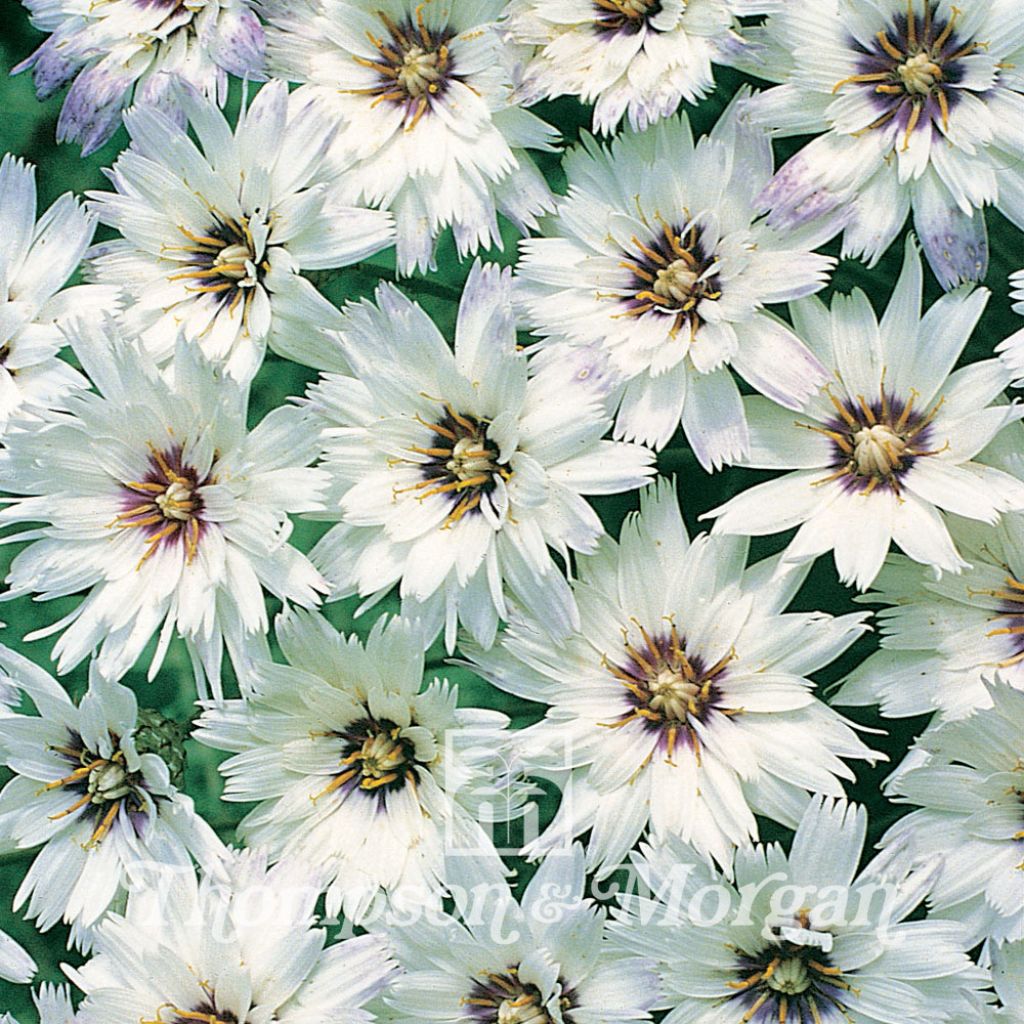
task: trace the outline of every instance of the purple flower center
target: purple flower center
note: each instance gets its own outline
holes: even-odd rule
[[[960,13],[955,7],[948,18],[938,16],[938,4],[928,0],[919,15],[914,0],[908,0],[906,15],[897,15],[889,26],[876,34],[875,41],[868,48],[851,38],[850,47],[857,55],[857,73],[837,83],[833,93],[850,84],[869,89],[879,114],[867,130],[878,128],[894,121],[904,135],[905,151],[916,128],[934,125],[948,130],[950,112],[958,100],[958,84],[964,77],[963,59],[986,45],[980,42],[963,40],[954,29]]]
[[[929,449],[932,422],[942,403],[941,398],[926,414],[919,413],[914,407],[915,393],[906,402],[881,388],[879,400],[869,403],[860,395],[856,401],[841,400],[828,393],[838,415],[823,426],[801,423],[805,427],[830,438],[833,452],[832,467],[834,472],[814,484],[819,485],[839,480],[846,489],[867,494],[880,487],[900,493],[902,478],[919,458],[937,455],[947,447],[937,450]]]
[[[534,985],[522,982],[518,975],[518,964],[498,973],[490,973],[483,979],[475,980],[469,993],[463,1000],[463,1006],[468,1018],[476,1024],[554,1024],[553,1018],[545,1008],[542,995]],[[573,994],[564,987],[559,1002],[563,1024],[573,1024],[573,1018],[569,1012],[574,1004]]]
[[[140,560],[138,568],[154,554],[161,545],[180,544],[188,564],[194,559],[205,526],[203,500],[200,492],[203,487],[215,481],[209,474],[201,482],[196,468],[183,463],[181,444],[162,451],[150,445],[149,467],[141,480],[126,482],[121,485],[122,510],[109,525],[118,529],[140,529],[147,538],[147,549]]]
[[[843,978],[843,972],[832,965],[829,955],[820,948],[784,940],[752,956],[740,952],[737,965],[738,980],[726,984],[735,992],[726,999],[743,1015],[739,1018],[746,1024],[844,1024],[850,1020],[842,999],[852,988]]]
[[[605,656],[604,666],[626,689],[626,709],[618,720],[607,724],[607,728],[620,728],[634,721],[642,721],[648,729],[657,731],[671,761],[678,743],[691,745],[699,763],[701,747],[693,722],[702,723],[712,710],[731,716],[739,711],[721,707],[720,684],[735,654],[731,651],[712,665],[706,665],[699,655],[686,655],[684,640],[673,623],[669,632],[650,633],[639,621],[634,623],[640,639],[634,644],[628,631],[623,631],[623,653],[616,662]]]
[[[340,790],[346,792],[357,789],[367,793],[384,793],[404,788],[407,784],[416,789],[416,768],[424,764],[417,759],[414,743],[402,735],[402,728],[391,720],[378,720],[368,715],[342,729],[326,732],[321,735],[342,740],[339,770],[330,783],[313,797],[314,802],[331,793]]]
[[[431,99],[445,94],[452,80],[459,80],[449,48],[452,35],[447,29],[431,29],[425,23],[422,5],[416,7],[415,20],[408,18],[398,24],[382,11],[376,12],[387,32],[387,38],[370,37],[379,54],[372,61],[355,55],[355,62],[378,73],[379,85],[367,89],[347,90],[351,93],[374,96],[373,106],[386,101],[406,108],[406,130],[412,130],[429,108]]]
[[[1005,586],[1003,590],[982,591],[987,595],[998,599],[1001,603],[1001,610],[994,616],[998,619],[1008,620],[1006,625],[992,629],[986,635],[990,637],[1004,637],[1009,642],[1012,654],[997,664],[997,668],[1007,668],[1018,664],[1024,660],[1024,584],[1011,575],[1005,577]]]
[[[217,1010],[210,986],[204,982],[203,987],[211,993],[210,999],[206,1000],[190,1009],[181,1009],[172,1003],[165,1003],[158,1007],[152,1020],[141,1019],[139,1024],[239,1024],[237,1016],[231,1011]],[[169,1013],[167,1017],[162,1016],[165,1012]]]
[[[691,342],[703,321],[696,309],[702,299],[718,299],[721,294],[719,279],[715,271],[717,259],[704,242],[700,226],[691,221],[687,227],[681,229],[662,221],[662,231],[642,241],[636,236],[630,238],[635,250],[625,254],[620,265],[633,273],[633,295],[627,298],[625,316],[638,316],[654,311],[673,317],[670,333],[674,338],[686,324]]]
[[[594,24],[600,34],[615,34],[622,33],[632,35],[637,33],[646,26],[650,30],[650,20],[662,11],[661,0],[592,0],[594,11]]]
[[[497,445],[487,437],[487,422],[467,414],[461,414],[447,403],[444,416],[431,424],[417,417],[418,421],[432,432],[424,446],[413,446],[408,449],[417,458],[406,460],[420,468],[423,479],[412,487],[396,489],[395,494],[412,493],[421,501],[436,495],[443,495],[450,501],[452,508],[444,523],[445,527],[452,527],[468,514],[478,513],[481,500],[496,489],[498,477],[506,482],[512,480],[513,472],[499,461],[500,455]]]

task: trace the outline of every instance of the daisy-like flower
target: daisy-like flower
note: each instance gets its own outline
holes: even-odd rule
[[[624,920],[613,925],[614,943],[627,951],[643,949],[655,962],[671,1010],[664,1024],[890,1024],[895,1021],[917,1024],[977,1022],[978,992],[988,977],[968,957],[969,938],[959,923],[943,920],[904,920],[924,899],[933,871],[908,868],[906,861],[881,854],[858,873],[868,823],[864,809],[842,801],[816,798],[803,814],[788,856],[778,844],[742,848],[736,853],[734,889],[725,878],[709,872],[678,842],[646,849],[633,863],[655,896],[626,895]],[[700,887],[712,886],[726,912],[713,917],[701,916]]]
[[[934,859],[942,867],[929,896],[933,912],[963,922],[974,943],[987,939],[996,943],[1024,940],[1024,693],[1002,682],[990,684],[991,706],[962,719],[932,726],[920,737],[901,768],[890,781],[886,790],[901,802],[912,803],[922,808],[899,820],[883,837],[882,845],[909,841],[916,855]]]
[[[966,566],[949,535],[942,511],[993,524],[1005,512],[1024,508],[1024,483],[1007,472],[977,462],[975,457],[1006,426],[1020,418],[1024,410],[1014,405],[993,405],[1009,382],[1009,372],[999,360],[985,360],[951,373],[989,298],[987,290],[960,290],[942,297],[921,317],[922,267],[913,238],[908,240],[902,273],[880,323],[864,292],[834,296],[830,310],[813,297],[790,306],[796,329],[833,373],[833,379],[797,415],[760,397],[744,399],[752,449],[743,464],[757,468],[793,471],[744,491],[713,512],[716,532],[760,536],[800,527],[784,553],[784,563],[804,562],[832,549],[840,578],[864,591],[872,584],[893,541],[910,557],[939,571],[959,572]]]
[[[389,245],[393,236],[390,214],[341,206],[332,200],[322,161],[333,137],[333,128],[311,103],[289,96],[286,84],[278,80],[261,88],[233,132],[216,105],[193,90],[179,89],[182,105],[201,148],[192,142],[186,130],[153,107],[137,107],[124,116],[133,147],[120,155],[110,175],[116,191],[88,193],[101,221],[120,231],[124,239],[100,244],[91,251],[89,269],[94,280],[122,288],[127,300],[123,321],[161,364],[172,356],[179,333],[235,377],[248,381],[260,367],[266,345],[288,358],[304,359],[309,334],[339,326],[340,314],[299,271],[346,266]]]
[[[527,357],[517,347],[508,271],[476,264],[469,275],[459,309],[453,352],[426,312],[387,284],[377,289],[377,306],[365,302],[349,307],[342,345],[357,378],[329,375],[310,391],[311,405],[324,423],[324,467],[336,488],[329,501],[330,515],[342,519],[321,541],[311,555],[339,595],[381,595],[400,580],[404,614],[423,620],[428,641],[444,626],[448,649],[453,649],[459,620],[485,648],[493,642],[499,617],[508,619],[508,598],[532,610],[555,636],[570,633],[578,621],[571,593],[549,549],[566,559],[569,551],[592,551],[604,528],[582,494],[616,494],[644,485],[652,472],[653,454],[636,445],[601,440],[610,425],[599,389],[565,388],[563,372],[528,377]]]
[[[336,1024],[369,1024],[375,1017],[363,1008],[389,980],[394,971],[379,939],[364,936],[326,945],[326,929],[313,926],[318,888],[308,866],[299,861],[282,862],[269,869],[257,854],[240,854],[227,885],[205,877],[199,883],[192,872],[177,872],[152,887],[131,893],[124,916],[111,915],[98,930],[95,955],[80,969],[65,968],[74,983],[87,994],[76,1016],[79,1024],[299,1024],[330,1021]]]
[[[715,469],[747,452],[748,438],[740,396],[729,365],[761,392],[795,410],[826,379],[823,367],[783,321],[763,310],[763,305],[803,297],[823,288],[835,260],[811,252],[817,242],[808,234],[786,237],[757,221],[753,198],[772,173],[772,153],[767,135],[738,121],[734,104],[709,135],[694,145],[686,116],[661,122],[642,133],[626,132],[605,148],[588,138],[564,158],[569,192],[543,227],[549,237],[522,240],[516,291],[528,325],[558,362],[563,348],[601,344],[624,383],[616,423],[616,436],[664,447],[680,424],[702,466]]]
[[[264,54],[264,32],[249,0],[105,0],[101,3],[84,4],[77,0],[22,0],[36,28],[51,34],[33,54],[14,69],[14,73],[32,68],[38,98],[46,99],[73,79],[57,124],[57,141],[79,141],[84,156],[103,146],[119,125],[123,106],[134,96],[134,101],[175,110],[174,79],[179,76],[222,105],[227,99],[228,73],[250,79],[261,78]]]
[[[37,972],[37,965],[31,956],[26,952],[22,946],[4,932],[0,931],[0,979],[13,983],[26,984],[30,982]]]
[[[364,646],[357,638],[340,635],[318,614],[294,612],[277,620],[276,636],[290,665],[256,664],[246,699],[211,703],[198,721],[196,739],[209,746],[235,753],[219,767],[227,781],[224,799],[259,803],[239,826],[247,844],[264,848],[274,858],[296,856],[316,865],[328,865],[327,911],[357,922],[363,919],[379,893],[386,893],[394,904],[410,907],[439,904],[444,884],[444,854],[453,845],[470,852],[499,878],[504,871],[490,839],[476,821],[478,809],[510,802],[507,812],[515,815],[518,804],[502,767],[507,717],[497,712],[457,707],[457,689],[436,679],[423,689],[424,645],[416,625],[399,619],[378,619]]]
[[[769,222],[783,229],[803,224],[845,206],[851,215],[844,234],[843,255],[862,256],[874,263],[896,238],[910,211],[933,271],[945,288],[985,278],[989,251],[982,207],[991,204],[1024,229],[1024,137],[1018,128],[1024,119],[1024,28],[1016,0],[968,0],[957,5],[950,0],[825,0],[812,4],[790,4],[769,20],[766,29],[771,54],[755,72],[783,84],[754,98],[745,108],[754,118],[786,135],[819,134],[779,170],[758,201],[771,211]]]
[[[536,857],[591,829],[587,865],[605,874],[615,870],[629,849],[648,830],[655,838],[674,833],[726,866],[733,846],[757,836],[756,813],[794,826],[807,800],[807,791],[842,795],[841,779],[854,776],[840,758],[874,759],[846,721],[816,698],[809,676],[846,650],[864,632],[864,614],[836,618],[820,613],[784,613],[804,573],[776,574],[776,558],[746,568],[747,544],[734,538],[704,535],[689,541],[671,483],[663,480],[641,496],[641,513],[625,522],[618,546],[606,539],[597,555],[579,559],[575,590],[582,626],[563,646],[554,647],[543,637],[537,616],[511,626],[501,645],[488,652],[468,651],[479,672],[506,692],[551,706],[544,721],[515,734],[525,771],[537,770],[562,782],[565,793],[559,814],[526,854]]]
[[[0,464],[6,490],[18,496],[0,512],[0,524],[45,523],[16,535],[31,542],[11,563],[4,600],[33,592],[43,600],[86,591],[84,598],[65,618],[28,636],[27,640],[63,631],[54,648],[59,674],[68,671],[98,648],[99,671],[118,679],[134,664],[157,629],[161,634],[148,674],[153,679],[175,632],[187,641],[201,695],[211,686],[219,696],[222,652],[225,642],[238,674],[268,630],[264,591],[304,606],[315,605],[326,585],[307,558],[287,543],[292,524],[287,514],[320,509],[326,476],[308,466],[319,448],[316,433],[303,411],[289,405],[272,411],[249,433],[246,429],[248,391],[230,378],[221,378],[184,343],[178,347],[173,382],[162,376],[145,354],[108,324],[77,324],[70,343],[98,392],[79,391],[67,399],[68,411],[35,430],[11,430]]]
[[[1014,387],[1024,386],[1024,327],[996,346],[996,351],[1010,370],[1014,377]],[[1024,316],[1024,270],[1010,275],[1010,295],[1013,311]]]
[[[1005,944],[993,950],[992,957],[992,973],[996,992],[1002,1005],[992,1013],[990,1020],[995,1024],[1024,1024],[1024,940]]]
[[[0,435],[4,432],[11,416],[55,407],[67,392],[87,385],[84,377],[56,355],[66,342],[59,326],[72,310],[81,317],[91,308],[111,307],[114,297],[110,290],[77,286],[60,291],[76,269],[93,235],[96,219],[84,212],[70,192],[59,198],[36,223],[36,192],[34,168],[8,154],[0,162]]]
[[[50,675],[9,649],[0,646],[0,667],[31,701],[39,714],[0,717],[0,758],[13,775],[0,794],[0,817],[18,849],[41,848],[13,899],[15,911],[28,902],[28,914],[44,932],[60,920],[86,930],[100,919],[115,898],[137,885],[145,885],[153,865],[188,866],[192,858],[212,869],[224,859],[224,848],[211,828],[196,814],[191,799],[178,789],[185,761],[181,750],[185,729],[155,712],[139,709],[132,690],[102,677],[93,667],[88,690],[77,707]]]
[[[848,676],[832,702],[845,705],[880,705],[883,715],[901,717],[939,712],[945,718],[961,718],[976,708],[991,707],[990,692],[984,681],[998,677],[1024,691],[1024,517],[1010,513],[998,526],[990,527],[957,518],[950,526],[958,548],[971,565],[958,575],[935,578],[933,572],[900,555],[890,555],[875,582],[872,592],[857,600],[884,605],[875,615],[882,633],[881,650],[871,655]]]
[[[526,150],[552,150],[558,132],[513,99],[513,58],[496,23],[505,0],[464,4],[430,0],[263,0],[261,7],[268,22],[268,54],[275,75],[308,84],[338,130],[331,156],[343,174],[338,184],[342,201],[393,210],[396,222],[399,272],[434,269],[434,244],[441,231],[450,226],[461,256],[501,244],[497,214],[505,215],[523,235],[536,227],[536,215],[551,209],[551,192]]]
[[[585,103],[596,103],[592,123],[596,132],[612,134],[625,113],[632,128],[641,130],[657,120],[673,115],[683,101],[694,104],[714,89],[713,64],[729,64],[733,55],[747,48],[738,18],[775,11],[782,5],[776,0],[574,0],[556,6],[541,0],[515,0],[508,6],[506,26],[512,41],[536,48],[525,67],[519,91],[526,104],[567,94],[577,96]]]
[[[451,1024],[617,1024],[650,1019],[649,1009],[656,1003],[658,981],[643,957],[612,953],[605,936],[605,913],[584,897],[585,874],[583,849],[577,844],[569,851],[547,858],[527,886],[519,903],[503,883],[479,883],[466,871],[467,884],[455,891],[458,917],[436,916],[427,922],[391,928],[388,933],[395,957],[404,970],[384,996],[395,1024],[419,1024],[426,1019]]]

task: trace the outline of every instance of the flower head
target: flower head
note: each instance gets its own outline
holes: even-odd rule
[[[363,1008],[391,978],[394,968],[377,938],[365,936],[327,945],[325,928],[313,926],[319,881],[303,861],[285,861],[268,869],[260,855],[248,852],[238,855],[227,882],[207,876],[197,883],[194,873],[177,871],[130,895],[124,916],[111,915],[98,930],[95,955],[82,967],[67,972],[86,996],[78,1011],[79,1024],[137,1024],[141,1021],[163,1024],[266,1024],[307,1024],[311,1021],[332,1021],[341,1024],[366,1024],[375,1018]]]
[[[575,0],[557,5],[541,0],[514,0],[509,6],[506,24],[511,40],[535,49],[525,65],[520,92],[527,102],[569,94],[577,96],[585,103],[596,103],[592,123],[596,132],[612,134],[625,113],[632,128],[642,129],[659,119],[672,116],[683,101],[694,104],[714,89],[712,64],[729,64],[734,54],[747,48],[738,16],[763,14],[780,6],[773,0]]]
[[[710,133],[695,145],[685,116],[660,122],[643,133],[626,132],[605,148],[588,138],[564,158],[569,191],[544,226],[547,237],[523,240],[515,285],[527,324],[556,363],[568,348],[600,344],[623,383],[615,435],[664,447],[681,422],[689,443],[704,468],[718,467],[747,453],[748,437],[739,393],[730,366],[761,392],[795,409],[825,380],[825,369],[783,321],[766,312],[762,306],[808,295],[823,287],[834,261],[811,251],[815,243],[808,235],[787,238],[758,221],[752,198],[771,174],[772,158],[768,136],[739,122],[733,106]]]
[[[438,905],[445,885],[445,854],[453,845],[501,878],[503,867],[476,817],[485,806],[515,816],[519,802],[502,766],[507,718],[500,713],[457,706],[458,689],[436,679],[423,689],[424,646],[416,625],[399,619],[378,619],[364,646],[357,638],[340,635],[318,614],[294,612],[278,620],[276,634],[290,665],[256,664],[246,700],[209,703],[198,723],[197,740],[235,754],[220,766],[227,781],[225,799],[260,802],[240,824],[247,842],[265,848],[274,858],[296,856],[316,865],[328,865],[327,911],[360,922],[381,892],[398,908]]]
[[[605,938],[605,914],[584,897],[585,875],[583,849],[577,843],[571,850],[545,859],[518,902],[503,882],[479,882],[461,857],[458,865],[467,881],[455,892],[456,916],[437,915],[424,923],[393,927],[386,932],[402,972],[384,998],[395,1019],[410,1021],[429,1018],[444,1024],[564,1024],[574,1021],[619,1024],[650,1019],[649,1009],[657,1002],[656,980],[643,957],[613,953]]]
[[[900,819],[883,837],[882,844],[909,843],[915,855],[932,859],[941,867],[929,898],[933,912],[964,923],[972,945],[984,939],[995,944],[1024,939],[1024,732],[1024,693],[1004,683],[990,684],[990,707],[977,710],[967,717],[932,726],[920,737],[888,785],[888,792],[899,800],[922,808]]]
[[[324,469],[331,474],[338,497],[332,508],[341,521],[315,548],[312,557],[342,596],[357,591],[364,597],[384,592],[399,580],[407,616],[422,619],[429,639],[443,627],[451,650],[459,620],[486,647],[493,641],[499,617],[507,618],[509,600],[537,611],[553,634],[570,632],[576,619],[570,591],[550,552],[592,551],[603,527],[582,495],[617,493],[642,486],[650,476],[652,456],[639,446],[601,440],[610,425],[601,396],[582,385],[566,390],[561,374],[528,376],[527,357],[517,348],[508,272],[477,264],[470,273],[459,309],[454,352],[425,312],[389,285],[378,288],[376,306],[366,302],[348,308],[343,349],[358,378],[328,375],[309,392],[312,406],[324,425]]]
[[[940,712],[943,718],[960,718],[977,708],[992,706],[987,682],[996,676],[1024,691],[1024,541],[1021,516],[1013,512],[994,527],[959,518],[951,523],[951,535],[971,565],[958,575],[935,577],[933,572],[900,555],[889,555],[870,593],[857,600],[884,605],[876,614],[882,634],[881,650],[868,657],[849,675],[832,702],[844,705],[880,704],[883,715],[899,717]]]
[[[43,100],[72,81],[57,125],[57,141],[79,141],[86,156],[105,143],[119,126],[122,108],[132,97],[136,103],[158,106],[173,114],[178,111],[173,81],[179,76],[222,106],[227,99],[228,73],[251,80],[261,78],[264,52],[264,32],[249,0],[106,0],[102,3],[84,5],[74,0],[22,0],[38,29],[51,33],[41,46],[13,72],[32,68],[38,97]]]
[[[757,73],[783,84],[752,99],[746,108],[753,118],[788,135],[819,133],[817,137],[789,160],[761,194],[760,203],[772,209],[768,222],[783,228],[802,224],[846,206],[850,215],[845,230],[843,255],[863,255],[873,262],[891,245],[911,211],[930,265],[945,288],[984,278],[989,261],[983,207],[992,203],[1019,226],[1024,228],[1024,143],[1017,128],[1024,116],[1024,81],[1019,70],[1024,52],[1024,30],[1015,0],[975,0],[955,6],[950,0],[828,0],[813,4],[790,4],[766,23],[769,53]]]
[[[978,1021],[976,1003],[988,975],[968,958],[969,936],[959,923],[946,920],[905,920],[924,899],[934,872],[882,854],[857,873],[868,826],[863,808],[820,796],[812,801],[801,818],[788,856],[777,844],[741,848],[735,855],[735,886],[698,863],[693,853],[677,842],[645,847],[633,863],[654,896],[630,895],[623,899],[624,917],[613,926],[613,944],[627,952],[642,951],[654,959],[671,1012],[666,1019],[714,1024],[742,1021],[751,1024],[877,1024],[897,1019],[913,1024]],[[723,912],[710,919],[700,911],[713,901],[702,901],[703,886],[716,891]]]
[[[179,88],[180,101],[200,145],[193,144],[186,130],[152,107],[137,107],[124,115],[133,145],[119,157],[110,176],[116,192],[90,192],[93,207],[102,222],[119,230],[124,238],[96,246],[90,253],[89,270],[94,280],[121,288],[129,301],[122,320],[161,364],[172,357],[179,334],[235,377],[248,381],[260,366],[266,345],[286,357],[303,360],[309,350],[307,335],[338,326],[339,313],[299,271],[345,266],[390,244],[392,233],[389,214],[341,206],[332,200],[322,163],[334,130],[313,105],[289,96],[285,82],[273,82],[260,89],[233,132],[216,105],[193,90]]]
[[[34,168],[7,154],[0,161],[0,384],[0,435],[5,431],[10,417],[55,408],[70,390],[87,386],[84,377],[56,355],[66,342],[60,329],[72,309],[79,317],[113,302],[111,289],[77,287],[61,290],[77,267],[93,235],[95,218],[85,213],[70,193],[59,198],[36,223],[36,192]]]
[[[994,524],[1004,512],[1024,508],[1024,483],[1008,473],[976,461],[976,456],[1005,427],[1023,415],[1020,406],[993,405],[1009,382],[1009,373],[999,360],[982,361],[951,373],[989,299],[987,290],[961,290],[942,297],[921,317],[922,270],[914,239],[908,239],[903,271],[880,323],[863,291],[834,296],[830,310],[814,297],[790,306],[797,330],[834,374],[833,379],[797,415],[758,396],[744,401],[751,432],[751,452],[744,464],[758,468],[794,471],[746,490],[712,512],[716,532],[758,536],[800,526],[783,559],[787,563],[806,561],[832,549],[841,580],[866,590],[877,575],[893,540],[912,559],[942,571],[959,572],[966,566],[950,536],[942,512]]]
[[[166,749],[157,738],[169,733],[180,750],[184,730],[154,712],[138,710],[135,695],[127,688],[104,678],[93,666],[88,691],[77,707],[52,677],[13,651],[0,647],[0,668],[34,705],[38,715],[15,714],[0,719],[0,759],[15,774],[0,793],[0,817],[18,849],[41,848],[14,897],[15,910],[28,902],[28,913],[44,931],[62,919],[86,934],[124,890],[147,883],[146,872],[159,864],[177,866],[193,858],[212,869],[223,859],[225,850],[213,831],[194,811],[191,799],[177,789],[181,782],[181,760],[165,759]]]
[[[392,209],[396,219],[398,264],[401,273],[434,268],[434,244],[441,231],[451,226],[461,256],[501,243],[497,218],[499,211],[525,233],[536,226],[537,215],[551,208],[551,192],[525,150],[550,150],[558,134],[549,125],[515,104],[512,94],[512,60],[496,23],[504,5],[501,0],[464,4],[428,0],[271,0],[262,4],[269,24],[268,44],[272,69],[281,77],[310,84],[324,115],[339,126],[331,157],[344,173],[338,184],[342,201]]]
[[[153,678],[176,631],[189,644],[201,692],[210,684],[219,695],[222,650],[225,642],[238,672],[243,671],[250,646],[259,645],[268,628],[263,590],[305,606],[315,605],[324,582],[305,557],[287,543],[292,525],[287,513],[317,510],[326,480],[317,470],[306,468],[316,455],[317,437],[302,410],[286,406],[273,411],[251,432],[246,432],[247,390],[229,378],[220,378],[183,342],[179,347],[173,379],[161,375],[136,344],[126,340],[109,323],[103,328],[78,323],[71,344],[98,390],[77,392],[67,403],[69,411],[37,429],[12,431],[2,458],[7,490],[20,496],[0,512],[0,525],[45,521],[46,529],[28,531],[34,542],[18,554],[10,566],[8,598],[32,592],[47,597],[88,591],[72,613],[29,638],[64,630],[53,651],[62,674],[98,648],[99,670],[117,679],[132,666],[157,628],[161,637],[149,671]]]
[[[559,815],[526,853],[539,857],[568,838],[593,829],[587,851],[587,866],[610,874],[642,834],[678,835],[725,866],[733,847],[757,835],[756,813],[794,824],[809,791],[841,795],[840,778],[853,775],[839,758],[872,759],[847,722],[815,697],[809,676],[847,649],[864,630],[863,617],[783,612],[802,580],[802,573],[774,576],[775,558],[746,569],[747,544],[732,538],[704,535],[689,541],[671,485],[665,480],[641,497],[641,513],[625,522],[618,546],[606,539],[596,555],[580,559],[574,591],[581,615],[581,628],[560,647],[550,645],[535,614],[513,623],[499,648],[469,652],[480,673],[504,690],[550,706],[546,720],[516,735],[524,767],[571,776]]]

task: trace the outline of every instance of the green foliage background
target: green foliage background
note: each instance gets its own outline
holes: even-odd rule
[[[104,173],[128,141],[122,128],[103,149],[83,161],[76,146],[54,144],[55,128],[63,93],[42,104],[36,100],[29,75],[9,76],[9,71],[45,38],[31,27],[19,0],[0,0],[0,152],[14,152],[36,165],[40,212],[61,194],[105,188]],[[1024,267],[1024,236],[997,214],[988,212],[992,260],[986,284],[994,296],[963,358],[964,364],[990,357],[996,344],[1022,325],[1010,310],[1007,279],[1010,272]],[[867,805],[870,813],[869,849],[904,808],[889,804],[880,793],[880,783],[928,720],[883,720],[871,709],[843,709],[846,714],[880,733],[865,737],[869,745],[888,754],[890,765],[857,766],[857,782],[848,788],[851,797]],[[732,468],[710,476],[698,466],[680,433],[658,458],[659,472],[675,476],[690,532],[698,531],[697,516],[770,474]],[[0,926],[28,949],[41,967],[38,980],[61,981],[61,962],[80,963],[80,955],[67,949],[67,931],[62,925],[43,935],[11,911],[11,899],[36,852],[31,850],[0,854]],[[223,803],[217,765],[222,755],[188,741],[185,788],[204,817],[228,843],[233,840],[235,826],[251,805]],[[194,687],[184,646],[176,641],[156,682],[146,683],[144,667],[133,670],[124,681],[135,690],[140,703],[184,722],[194,716]],[[442,241],[437,274],[400,281],[451,335],[458,297],[470,265],[459,263],[449,237]],[[0,608],[7,627],[0,640],[49,669],[50,639],[23,644],[21,636],[64,615],[79,599],[66,599],[42,605],[23,597]],[[428,673],[439,672],[460,684],[460,703],[503,709],[519,728],[541,716],[543,709],[495,690],[465,669],[444,664],[443,651],[436,645],[429,654]],[[854,261],[842,261],[824,298],[861,286],[879,311],[883,309],[900,267],[903,246],[897,242],[874,270]],[[315,375],[305,368],[270,355],[253,386],[252,423],[290,396],[301,394]],[[393,254],[390,250],[357,267],[316,279],[324,294],[337,303],[371,294],[378,280],[395,280]],[[800,610],[820,609],[839,614],[860,609],[837,579],[829,558],[819,560],[793,606]],[[719,68],[717,92],[689,112],[697,134],[708,132],[745,77]],[[589,127],[590,111],[571,99],[539,105],[536,112],[558,126],[568,144]],[[24,1024],[37,1019],[27,986],[0,984],[0,1012],[10,1011]],[[826,689],[873,650],[878,640],[870,634],[816,680]],[[635,494],[595,501],[607,529],[615,535],[624,515],[637,506]],[[325,613],[338,628],[366,634],[373,616],[353,621],[354,600],[328,606]],[[556,191],[565,190],[558,156],[542,154],[539,163]],[[514,262],[516,233],[506,224],[504,251],[489,252],[484,257],[507,265]],[[299,521],[293,538],[307,551],[325,527]],[[789,540],[787,535],[754,541],[752,559],[778,551]],[[76,699],[84,692],[87,674],[84,665],[61,679]],[[788,840],[787,830],[763,821],[762,838]],[[0,569],[4,573],[19,547],[0,547]],[[791,140],[776,149],[779,160],[791,153],[803,140]],[[542,801],[542,816],[550,816],[557,801],[552,793]],[[929,275],[926,301],[934,301],[942,292]],[[515,862],[521,880],[529,878],[530,866]]]

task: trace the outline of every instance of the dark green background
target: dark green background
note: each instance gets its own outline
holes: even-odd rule
[[[127,141],[123,129],[98,153],[83,161],[76,146],[59,146],[53,143],[62,94],[42,104],[36,100],[29,75],[8,77],[7,71],[26,57],[44,37],[30,27],[26,13],[16,0],[0,0],[0,152],[16,152],[36,165],[41,210],[61,194],[105,187],[103,172]],[[987,286],[994,292],[989,307],[963,358],[966,363],[991,356],[994,346],[1022,324],[1010,311],[1007,281],[1010,272],[1024,267],[1024,236],[995,213],[988,212],[992,254]],[[697,530],[697,516],[767,475],[733,468],[710,477],[698,467],[680,434],[659,457],[660,472],[676,475],[690,530]],[[39,980],[61,980],[60,962],[80,962],[76,953],[66,951],[67,932],[60,926],[43,936],[10,912],[11,898],[36,851],[29,850],[0,857],[0,926],[24,944],[40,964]],[[185,788],[205,817],[228,842],[248,806],[220,802],[219,754],[189,741]],[[174,643],[158,680],[148,685],[143,668],[134,670],[124,681],[137,692],[141,703],[183,721],[192,717],[193,683],[183,645]],[[448,332],[453,325],[458,294],[469,268],[457,260],[449,238],[442,242],[438,273],[428,279],[414,278],[404,284]],[[25,645],[19,638],[65,613],[77,599],[38,605],[25,598],[0,608],[7,626],[1,640],[49,668],[50,639]],[[461,702],[499,708],[511,714],[517,726],[537,719],[543,710],[494,690],[464,669],[444,666],[441,650],[431,650],[431,666],[461,684]],[[269,356],[254,386],[253,422],[291,395],[300,394],[314,375],[303,367]],[[861,285],[881,311],[899,271],[903,246],[897,243],[873,271],[852,260],[841,263],[831,287],[842,292]],[[371,294],[377,280],[394,278],[391,251],[360,267],[317,279],[324,292],[335,302]],[[858,609],[840,584],[828,557],[819,561],[795,605],[801,610],[822,609],[837,614]],[[849,795],[869,806],[871,845],[903,809],[887,804],[878,788],[889,766],[873,769],[857,766],[858,778]],[[889,721],[857,709],[850,716],[887,734],[865,738],[896,763],[926,720]],[[690,113],[697,133],[707,132],[744,78],[734,72],[719,70],[717,92]],[[569,99],[536,107],[572,142],[589,122],[589,110]],[[36,1019],[27,987],[1,984],[0,1011],[10,1010],[25,1024]],[[608,529],[615,534],[624,514],[637,506],[635,495],[594,501]],[[875,638],[868,636],[818,678],[822,684],[836,680],[874,648]],[[365,633],[372,620],[352,621],[352,601],[328,606],[327,613],[336,626]],[[306,551],[323,530],[315,523],[297,523],[295,542]],[[565,185],[557,156],[543,156],[542,167],[555,188]],[[507,264],[515,257],[515,233],[509,228],[504,252],[489,252],[486,257]],[[86,672],[83,666],[63,679],[76,698],[84,691]],[[755,542],[755,556],[779,550],[788,538],[784,536]],[[786,838],[786,831],[766,821],[763,834],[768,838]],[[1,548],[3,573],[17,549]],[[929,276],[928,300],[942,293]],[[550,815],[554,797],[545,800],[545,811]],[[780,159],[799,143],[789,142]],[[517,863],[523,878],[530,869]]]

